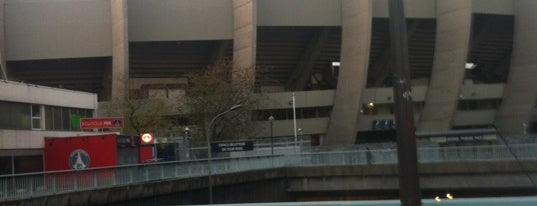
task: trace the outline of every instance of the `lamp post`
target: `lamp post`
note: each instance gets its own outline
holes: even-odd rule
[[[188,152],[186,154],[187,157],[185,158],[189,161],[192,156],[192,152],[191,141],[192,134],[189,128],[187,127],[184,129],[183,142],[182,148],[184,148],[188,149]]]
[[[293,115],[294,133],[295,151],[295,153],[298,153],[298,149],[297,132],[296,114],[296,104],[295,93],[292,93],[292,101]]]
[[[302,128],[298,128],[297,130],[299,138],[300,138],[300,142],[299,146],[300,144],[299,150],[302,151],[303,141],[304,141],[303,137]]]
[[[275,116],[270,115],[268,119],[268,120],[270,123],[270,130],[271,146],[271,152],[272,166],[274,166],[274,150],[273,133],[273,122],[275,118],[273,117]]]
[[[232,106],[228,109],[216,115],[209,123],[206,130],[207,153],[208,157],[207,156],[208,164],[208,179],[209,199],[209,204],[213,204],[212,184],[212,176],[211,157],[212,159],[210,142],[211,136],[211,128],[214,121],[223,115],[229,112],[233,111],[242,107],[242,104],[238,104]]]

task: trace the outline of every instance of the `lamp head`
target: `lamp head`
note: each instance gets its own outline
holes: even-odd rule
[[[233,111],[238,109],[242,107],[242,104],[236,104],[238,105],[234,105],[229,108],[229,111]]]

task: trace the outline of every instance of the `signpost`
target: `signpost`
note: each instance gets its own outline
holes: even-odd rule
[[[211,143],[211,153],[226,152],[245,151],[249,151],[253,150],[253,141],[241,141],[239,142],[225,142],[215,143]]]
[[[123,118],[119,117],[115,117],[117,118],[81,118],[80,121],[80,128],[83,129],[110,129],[123,128],[124,126],[124,122]]]

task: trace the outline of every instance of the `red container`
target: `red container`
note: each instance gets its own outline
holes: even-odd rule
[[[78,169],[83,169],[99,167],[116,166],[117,164],[117,149],[116,134],[108,134],[106,135],[80,136],[72,137],[45,137],[44,156],[44,170],[48,171]]]

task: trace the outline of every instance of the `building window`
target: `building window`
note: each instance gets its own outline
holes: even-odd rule
[[[41,105],[31,105],[31,117],[32,129],[34,130],[38,130],[42,129],[41,124]]]
[[[47,130],[51,130],[70,131],[80,130],[79,122],[81,118],[91,118],[93,111],[88,109],[82,109],[61,107],[45,106],[46,128]]]
[[[31,113],[30,104],[22,103],[9,102],[5,101],[0,101],[0,129],[20,129],[27,130],[31,129]]]
[[[0,129],[40,130],[52,130],[69,131],[80,130],[79,125],[80,118],[89,118],[93,116],[93,110],[50,106],[33,104],[0,101]]]

